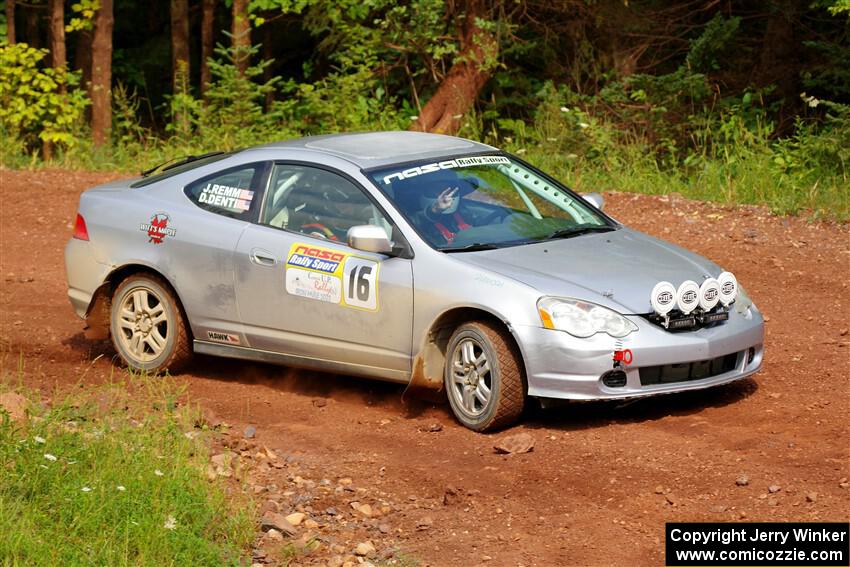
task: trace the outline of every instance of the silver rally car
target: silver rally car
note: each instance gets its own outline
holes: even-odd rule
[[[468,428],[481,431],[507,426],[519,417],[528,397],[583,400],[618,399],[704,388],[744,378],[760,370],[763,354],[763,318],[732,274],[696,254],[628,228],[602,212],[602,199],[597,193],[580,196],[552,178],[497,148],[454,137],[412,132],[383,132],[310,137],[225,153],[188,157],[132,180],[108,183],[82,193],[73,236],[65,250],[70,301],[93,339],[110,337],[118,354],[132,369],[179,372],[195,353],[275,363],[400,382],[418,388],[445,389],[455,417]]]

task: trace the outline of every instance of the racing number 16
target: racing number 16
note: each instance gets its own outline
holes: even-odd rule
[[[350,306],[373,310],[377,308],[377,291],[376,287],[377,263],[366,259],[354,257],[348,257],[344,266],[345,298],[345,304]]]

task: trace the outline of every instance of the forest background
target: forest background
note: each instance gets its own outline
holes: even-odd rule
[[[675,0],[115,0],[6,0],[0,20],[0,168],[53,166],[132,172],[172,158],[307,135],[347,131],[408,129],[455,134],[497,145],[556,175],[579,191],[629,191],[769,206],[774,211],[842,221],[850,220],[850,0]]]

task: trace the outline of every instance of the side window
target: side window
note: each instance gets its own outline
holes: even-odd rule
[[[252,213],[259,205],[255,198],[257,183],[257,177],[262,173],[262,164],[252,164],[223,171],[191,183],[185,187],[184,192],[198,207],[211,212],[234,218],[249,219]]]
[[[392,227],[380,211],[357,185],[338,174],[318,168],[283,164],[276,164],[271,173],[267,195],[261,223],[271,226],[330,240],[346,241],[348,228],[359,225],[380,225],[390,236]]]

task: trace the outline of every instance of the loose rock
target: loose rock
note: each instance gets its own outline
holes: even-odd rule
[[[459,503],[461,499],[459,491],[453,486],[450,485],[446,487],[443,497],[443,505],[451,505]]]
[[[355,555],[363,557],[371,557],[375,555],[376,551],[375,547],[371,541],[367,541],[358,544],[355,549]]]
[[[243,434],[246,439],[253,439],[256,435],[256,427],[252,425],[248,425],[245,429]]]
[[[736,481],[736,485],[741,486],[747,486],[749,483],[749,477],[746,475],[741,475]]]
[[[416,526],[418,530],[426,530],[431,528],[433,524],[433,519],[429,516],[425,516],[418,521]]]
[[[771,494],[779,492],[782,488],[778,485],[775,484],[768,486],[768,490]]]
[[[812,503],[816,502],[818,496],[816,492],[811,492],[806,494],[806,501]]]
[[[313,399],[311,404],[315,407],[320,408],[327,406],[327,400],[322,398],[317,398],[319,399]]]
[[[520,433],[518,434],[505,436],[494,445],[494,449],[497,453],[506,454],[514,454],[527,453],[532,451],[534,447],[534,439],[529,433]]]
[[[263,514],[261,521],[261,529],[266,532],[272,529],[276,530],[287,536],[294,536],[297,532],[296,528],[281,514],[269,511]]]
[[[291,525],[296,526],[300,525],[304,521],[306,514],[299,512],[288,514],[285,518]]]

